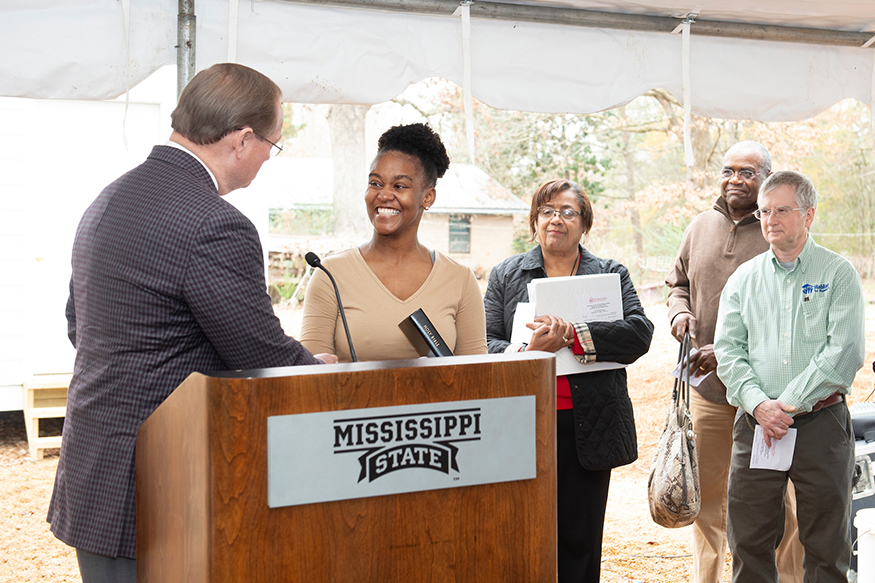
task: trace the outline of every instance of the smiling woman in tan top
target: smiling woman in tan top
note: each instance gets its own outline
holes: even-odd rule
[[[371,166],[365,200],[369,218],[374,228],[371,240],[361,246],[327,258],[323,262],[337,281],[358,359],[364,361],[416,358],[420,355],[397,325],[418,309],[422,308],[455,355],[486,354],[485,316],[479,287],[470,269],[437,252],[428,249],[418,241],[418,228],[423,214],[436,200],[435,184],[448,168],[449,159],[438,135],[424,124],[391,127],[378,141],[378,153]],[[300,342],[311,351],[336,354],[341,362],[351,362],[350,352],[331,283],[323,272],[316,271],[305,295],[303,319]]]

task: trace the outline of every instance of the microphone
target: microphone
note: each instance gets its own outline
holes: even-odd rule
[[[351,356],[353,362],[357,362],[357,360],[343,306],[337,285],[331,273],[323,266],[319,257],[314,252],[307,252],[305,256],[305,260],[311,267],[320,269],[327,274],[333,286],[335,293],[342,321],[348,342]]]

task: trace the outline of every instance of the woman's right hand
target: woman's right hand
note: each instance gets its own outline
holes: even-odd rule
[[[575,330],[572,324],[552,315],[537,316],[533,322],[527,323],[527,327],[533,330],[532,338],[525,350],[538,350],[548,352],[555,352],[563,348],[574,344]]]

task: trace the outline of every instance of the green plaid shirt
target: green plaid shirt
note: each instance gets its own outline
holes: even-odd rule
[[[759,403],[774,398],[803,412],[809,412],[815,403],[837,392],[849,393],[853,381],[864,360],[864,302],[860,277],[852,265],[839,255],[818,245],[809,236],[793,270],[789,272],[779,265],[772,249],[741,265],[728,281],[721,296],[714,348],[718,363],[717,374],[726,386],[728,402],[751,413]]]

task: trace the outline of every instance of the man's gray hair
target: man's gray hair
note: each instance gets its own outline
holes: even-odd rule
[[[727,151],[738,148],[739,149],[753,150],[758,153],[761,161],[761,166],[759,169],[763,176],[767,176],[771,172],[772,160],[769,152],[767,148],[759,142],[748,140],[736,143]]]
[[[176,107],[171,114],[171,127],[179,134],[198,145],[211,145],[231,133],[249,126],[257,136],[266,136],[277,130],[282,121],[278,116],[277,106],[282,98],[282,91],[274,82],[259,72],[246,66],[234,63],[218,63],[198,73],[183,90]]]
[[[794,189],[796,205],[804,209],[811,208],[817,209],[817,192],[811,180],[804,175],[798,172],[787,170],[778,171],[770,175],[760,188],[759,197],[763,196],[767,193],[783,185],[791,186]]]

